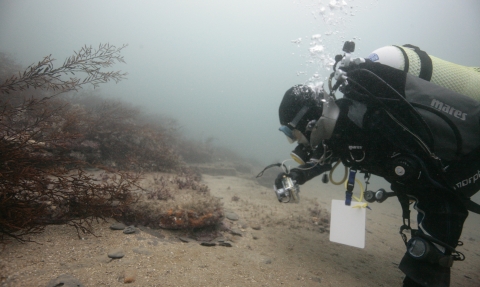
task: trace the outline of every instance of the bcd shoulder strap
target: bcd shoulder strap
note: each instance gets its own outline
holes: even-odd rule
[[[469,200],[464,200],[464,203],[467,209],[472,212],[475,213],[480,214],[480,204],[477,203],[472,201],[471,199],[467,199]]]

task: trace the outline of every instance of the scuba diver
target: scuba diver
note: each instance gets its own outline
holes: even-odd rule
[[[375,51],[367,58],[351,58],[355,43],[346,41],[343,50],[345,54],[336,56],[333,71],[328,81],[329,93],[322,88],[300,85],[292,87],[285,93],[279,108],[280,129],[291,143],[299,143],[290,155],[301,165],[278,175],[274,187],[278,200],[282,202],[298,202],[298,186],[315,177],[328,171],[332,174],[332,164],[340,162],[349,169],[345,204],[350,205],[356,172],[363,173],[367,182],[371,174],[385,178],[390,183],[391,193],[381,189],[377,192],[365,191],[365,199],[369,202],[382,202],[389,197],[396,196],[401,204],[403,221],[400,231],[407,250],[399,266],[406,276],[402,286],[450,286],[450,268],[454,261],[464,260],[464,255],[454,249],[463,243],[459,240],[468,211],[480,213],[480,206],[469,199],[480,189],[480,101],[480,69],[456,65],[429,55],[415,46],[386,46]],[[410,226],[410,203],[418,211],[417,230]],[[343,93],[341,98],[336,97],[336,91]],[[407,238],[405,231],[410,231],[411,239]],[[324,174],[323,182],[329,181]]]

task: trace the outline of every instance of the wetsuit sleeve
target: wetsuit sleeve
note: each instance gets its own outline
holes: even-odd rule
[[[292,179],[296,181],[297,183],[301,185],[315,177],[323,173],[332,169],[332,168],[331,164],[326,164],[322,165],[318,164],[312,168],[312,166],[308,164],[304,165],[302,165],[297,168],[295,168],[290,171],[290,175]]]

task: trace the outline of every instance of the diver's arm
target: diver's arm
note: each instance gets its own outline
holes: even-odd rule
[[[315,177],[323,173],[332,169],[332,165],[330,163],[326,163],[322,165],[318,164],[312,167],[313,166],[309,164],[301,165],[299,167],[291,169],[288,175],[290,178],[298,184],[301,185]],[[277,178],[275,180],[275,186],[278,188],[282,188],[282,179],[287,174],[283,173],[278,174]]]
[[[296,168],[291,169],[289,175],[292,179],[293,180],[295,180],[297,184],[301,185],[315,177],[323,173],[332,169],[332,165],[328,163],[322,164],[324,165],[317,164],[313,167],[309,164],[302,165]]]

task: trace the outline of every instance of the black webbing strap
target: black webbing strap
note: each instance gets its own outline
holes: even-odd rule
[[[405,230],[411,230],[413,231],[410,225],[410,214],[409,199],[407,195],[402,192],[397,192],[397,197],[401,205],[402,211],[403,224],[400,228],[399,232],[406,246],[407,246],[407,238],[405,234],[402,232]]]
[[[464,203],[467,209],[472,212],[479,214],[480,214],[480,205],[478,203],[474,202],[470,199],[466,200],[465,199]]]
[[[403,48],[399,47],[400,46],[396,46],[394,47],[398,47],[402,54],[403,54],[404,60],[404,72],[407,73],[408,73],[409,67],[409,60],[408,56],[404,50]]]
[[[427,81],[430,81],[432,76],[433,70],[433,66],[432,61],[428,54],[424,51],[422,51],[419,47],[408,44],[402,46],[405,46],[403,47],[411,48],[416,52],[420,59],[421,65],[420,73],[418,77]]]
[[[287,124],[293,128],[297,128],[296,127],[298,123],[308,111],[309,109],[309,107],[307,106],[303,106],[301,110],[297,113],[293,120],[289,123]]]

